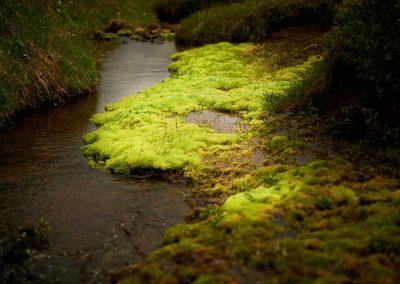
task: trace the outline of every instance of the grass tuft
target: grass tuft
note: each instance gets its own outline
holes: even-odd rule
[[[298,0],[286,0],[282,1],[266,0],[257,0],[255,1],[242,1],[237,3],[216,5],[208,9],[203,10],[183,20],[180,28],[177,33],[177,41],[184,45],[195,46],[223,41],[234,42],[258,42],[263,41],[270,37],[272,33],[281,29],[292,26],[309,25],[317,26],[322,29],[330,27],[334,16],[335,4],[340,1]]]

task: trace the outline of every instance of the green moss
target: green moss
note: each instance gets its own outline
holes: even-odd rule
[[[230,277],[225,276],[227,275],[201,275],[193,282],[196,284],[209,284],[228,283],[234,280]]]
[[[118,36],[128,36],[128,37],[133,35],[135,33],[132,30],[125,28],[120,30],[117,33]]]
[[[270,146],[273,149],[279,149],[286,148],[284,147],[290,143],[290,142],[289,138],[283,135],[277,135],[279,136],[275,136],[271,139]]]
[[[169,32],[167,32],[163,34],[162,37],[164,40],[171,41],[175,40],[175,33]]]
[[[133,35],[129,38],[132,40],[137,41],[141,41],[142,39],[142,37],[138,35],[134,34],[136,35]]]
[[[118,39],[118,35],[113,33],[105,33],[103,37],[103,40],[107,41],[111,41],[117,39]]]
[[[301,141],[289,139],[287,136],[282,135],[273,136],[270,142],[270,149],[274,151],[282,153],[285,155],[291,155],[296,153],[297,151],[303,144]]]
[[[250,133],[218,133],[207,127],[186,122],[185,118],[190,112],[208,109],[216,111],[238,113],[252,112],[254,114],[243,121],[251,125],[258,125],[258,117],[262,111],[262,100],[266,91],[284,91],[297,75],[298,70],[306,68],[308,63],[303,66],[291,67],[272,74],[254,67],[258,64],[249,54],[247,61],[242,58],[255,47],[249,44],[233,45],[226,42],[176,54],[172,57],[177,61],[170,65],[172,77],[151,88],[126,98],[117,103],[111,104],[106,107],[107,112],[93,116],[93,122],[101,128],[83,137],[86,144],[83,150],[86,156],[105,162],[105,168],[111,172],[127,174],[137,169],[181,170],[188,166],[195,167],[199,165],[205,151],[213,151],[225,145],[232,145],[249,138]]]
[[[235,45],[222,43],[174,54],[175,63],[170,65],[171,78],[149,89],[107,106],[105,112],[93,118],[99,129],[85,136],[84,152],[100,166],[114,172],[129,174],[137,169],[179,170],[194,181],[214,187],[208,189],[200,188],[200,192],[210,198],[210,204],[221,204],[221,207],[210,207],[198,213],[198,222],[170,228],[165,235],[164,246],[150,255],[146,263],[136,266],[131,281],[156,283],[217,282],[264,281],[269,278],[276,282],[324,283],[367,282],[384,280],[390,283],[399,278],[400,195],[399,180],[375,175],[373,170],[362,179],[354,179],[359,169],[345,159],[316,160],[301,166],[278,164],[258,168],[251,172],[246,160],[252,154],[251,137],[267,132],[262,122],[264,95],[284,93],[317,58],[311,58],[303,64],[289,67],[276,67],[276,57],[267,55],[261,60],[252,44]],[[188,113],[205,110],[229,112],[241,117],[250,128],[248,133],[218,133],[207,127],[189,123],[185,119]],[[288,136],[278,135],[265,139],[264,146],[280,158],[303,145]]]
[[[350,178],[355,170],[350,163],[342,159],[315,161],[299,167],[290,167],[280,165],[260,168],[251,175],[240,181],[249,185],[245,191],[233,195],[227,199],[218,213],[209,215],[206,220],[192,225],[178,226],[170,230],[169,239],[174,243],[158,251],[151,256],[152,263],[164,264],[160,266],[164,275],[152,278],[155,282],[170,278],[178,282],[183,280],[179,272],[189,269],[196,280],[209,279],[207,275],[220,275],[221,279],[241,279],[234,271],[240,270],[247,280],[249,276],[260,281],[269,276],[279,282],[340,282],[353,281],[366,282],[378,279],[394,283],[399,276],[397,267],[400,262],[400,208],[396,205],[376,199],[367,205],[359,206],[358,200],[362,194],[380,191],[384,194],[400,192],[398,180],[378,177],[361,182],[349,182]],[[325,183],[309,185],[308,181],[314,178],[323,179]],[[233,182],[230,188],[234,193],[237,182]],[[215,265],[209,266],[207,261],[212,261]],[[186,261],[181,262],[183,255]],[[174,273],[169,272],[172,267]],[[269,179],[274,176],[273,182]]]

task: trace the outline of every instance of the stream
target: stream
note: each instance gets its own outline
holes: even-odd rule
[[[156,84],[169,76],[167,68],[170,62],[169,55],[175,51],[174,43],[157,44],[128,42],[113,49],[104,59],[101,72],[101,78],[97,92],[70,104],[27,115],[14,125],[0,134],[0,245],[6,243],[19,227],[34,226],[41,218],[50,224],[50,244],[47,249],[34,251],[23,263],[4,263],[0,270],[0,282],[69,283],[81,283],[108,282],[109,271],[143,260],[145,255],[160,246],[165,228],[184,221],[184,216],[191,211],[184,198],[188,191],[187,185],[158,180],[140,179],[109,174],[88,168],[87,162],[80,149],[82,145],[82,136],[95,128],[90,122],[91,115],[103,111],[106,104]]]

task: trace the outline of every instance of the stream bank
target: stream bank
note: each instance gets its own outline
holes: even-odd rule
[[[132,25],[143,26],[158,22],[151,6],[158,0],[117,1],[103,0],[79,1],[40,1],[22,0],[14,1],[2,0],[0,4],[0,60],[1,64],[0,73],[0,130],[16,122],[22,116],[41,107],[68,102],[72,98],[76,98],[88,93],[99,81],[99,67],[98,62],[104,55],[104,49],[92,40],[91,35],[95,29],[100,29],[109,21],[115,20],[124,21],[129,19]]]

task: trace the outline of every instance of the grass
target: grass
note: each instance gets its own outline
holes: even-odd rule
[[[5,0],[0,3],[0,60],[2,68],[0,70],[0,128],[13,119],[18,113],[37,108],[44,104],[60,103],[78,94],[88,92],[92,86],[96,84],[98,79],[97,63],[102,54],[103,50],[91,41],[92,30],[103,27],[110,18],[125,18],[135,24],[146,24],[157,20],[152,10],[152,1],[127,1],[105,0],[79,1],[15,1]]]
[[[212,43],[215,43],[223,41],[229,41],[229,31],[232,26],[243,17],[255,11],[261,7],[265,1],[261,0],[254,1],[246,1],[230,4],[224,4],[216,5],[210,8],[198,12],[183,20],[182,21],[177,33],[176,41],[182,44],[195,46]]]
[[[110,172],[128,174],[138,170],[151,169],[166,171],[183,171],[200,166],[203,154],[219,149],[225,149],[246,139],[251,134],[245,133],[218,133],[206,127],[186,122],[185,116],[194,111],[207,110],[233,113],[244,118],[244,122],[254,128],[260,127],[260,116],[263,110],[263,97],[266,92],[276,93],[282,92],[290,86],[290,82],[296,79],[316,59],[312,58],[303,64],[268,72],[265,67],[272,63],[272,57],[266,58],[263,66],[258,63],[251,54],[254,50],[254,46],[250,44],[233,45],[228,43],[221,43],[179,53],[172,56],[176,61],[169,67],[172,72],[171,78],[149,89],[126,98],[117,103],[108,105],[105,112],[94,116],[93,121],[100,128],[84,137],[86,145],[83,149],[86,156],[90,157],[92,165],[103,167]]]
[[[268,94],[265,97],[265,105],[267,111],[273,114],[282,114],[284,113],[289,114],[298,113],[304,111],[311,111],[316,109],[312,107],[312,94],[313,94],[321,75],[324,71],[322,70],[326,69],[326,64],[323,60],[315,63],[313,67],[308,70],[303,76],[302,80],[299,80],[293,83],[288,91],[283,94],[272,95]]]
[[[161,21],[172,23],[178,23],[183,19],[198,11],[219,3],[224,3],[224,4],[233,2],[237,2],[239,0],[159,0],[155,6],[155,10],[158,17]]]
[[[236,42],[260,42],[270,37],[272,33],[286,27],[305,25],[317,26],[322,29],[330,26],[333,18],[335,3],[339,1],[293,0],[278,1],[270,0],[266,1],[260,0],[255,1],[242,1],[237,3],[216,5],[208,9],[202,10],[183,20],[177,34],[177,41],[184,45],[191,45],[195,46],[223,41]]]
[[[153,10],[156,0],[148,0],[150,1],[142,0],[130,1],[122,0],[92,0],[88,1],[62,1],[59,7],[63,15],[72,18],[73,21],[79,25],[92,30],[96,28],[102,28],[109,20],[118,18],[123,19],[134,25],[141,26],[147,25],[153,23],[157,23],[158,21]]]

